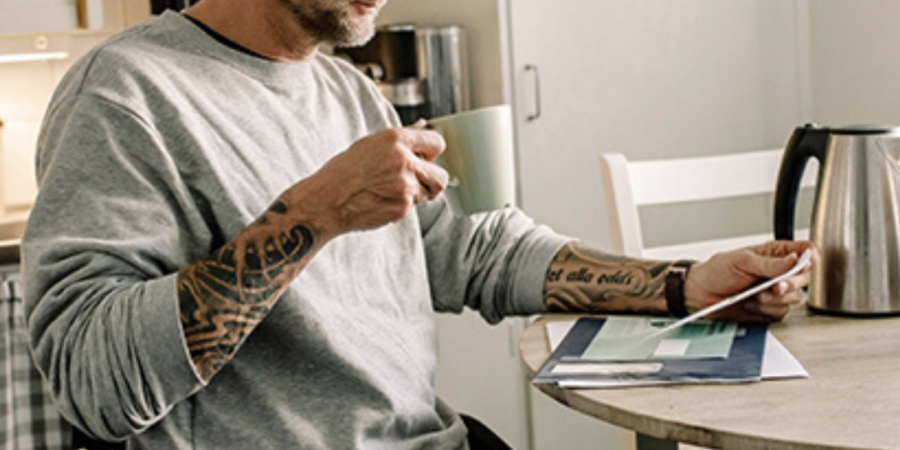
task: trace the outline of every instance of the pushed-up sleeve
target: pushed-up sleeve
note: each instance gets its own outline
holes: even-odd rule
[[[497,323],[505,316],[534,314],[544,311],[543,286],[548,266],[553,257],[569,238],[557,234],[545,226],[539,225],[517,208],[507,208],[465,217],[457,217],[451,211],[445,199],[443,195],[434,201],[420,205],[418,209],[424,242],[432,296],[436,311],[460,312],[466,306],[478,311],[489,323]]]
[[[183,337],[176,293],[176,271],[209,250],[210,236],[175,165],[152,127],[124,108],[98,98],[74,97],[57,104],[40,136],[38,158],[39,194],[23,238],[23,278],[33,356],[65,418],[89,434],[105,440],[119,440],[146,429],[163,417],[173,406],[203,386],[192,365]]]

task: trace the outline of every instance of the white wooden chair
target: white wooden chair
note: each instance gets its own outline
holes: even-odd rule
[[[733,236],[711,240],[679,243],[647,248],[644,244],[644,234],[640,219],[639,208],[648,206],[707,201],[773,193],[775,189],[783,149],[769,150],[691,158],[630,161],[621,153],[605,153],[600,156],[614,249],[626,255],[660,259],[692,258],[702,260],[719,251],[765,242],[773,238],[772,232],[750,235]],[[806,172],[801,186],[807,187],[815,184],[815,170],[811,166]],[[808,236],[808,230],[802,228],[795,233],[799,240]]]

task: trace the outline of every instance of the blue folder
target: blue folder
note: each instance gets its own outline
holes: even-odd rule
[[[599,361],[582,358],[584,352],[604,325],[605,317],[581,317],[534,377],[532,383],[550,383],[573,387],[619,387],[664,384],[753,382],[761,379],[762,360],[765,350],[768,323],[740,323],[728,356],[723,358],[651,358],[639,361]]]

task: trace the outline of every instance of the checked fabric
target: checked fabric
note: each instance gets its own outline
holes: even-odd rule
[[[13,267],[0,268],[0,450],[44,450],[71,449],[71,426],[61,418],[49,394],[46,384],[32,362],[29,350],[23,303],[17,269]]]

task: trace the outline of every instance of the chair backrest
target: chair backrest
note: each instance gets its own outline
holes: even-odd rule
[[[764,242],[773,238],[772,233],[735,236],[721,239],[687,242],[649,248],[645,247],[639,211],[639,207],[715,200],[774,193],[783,149],[750,152],[691,158],[630,161],[621,153],[605,153],[600,156],[614,249],[626,255],[663,259],[691,258],[706,259],[715,252]],[[815,170],[806,170],[801,186],[809,187],[815,184]],[[797,238],[805,238],[809,230],[797,230]]]

